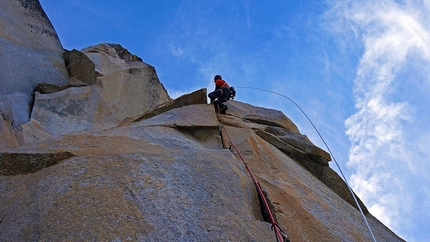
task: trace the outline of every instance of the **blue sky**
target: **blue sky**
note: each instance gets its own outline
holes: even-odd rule
[[[352,187],[375,216],[407,241],[430,241],[430,94],[430,2],[425,0],[346,1],[286,0],[261,1],[253,0],[151,1],[39,0],[58,33],[64,49],[80,49],[101,43],[118,43],[156,68],[160,80],[173,97],[205,87],[212,91],[214,74],[221,74],[226,81],[237,88],[237,100],[255,105],[281,110],[297,124],[302,133],[308,135],[314,143],[325,149],[317,134],[298,109],[286,99],[276,95],[242,87],[257,87],[281,93],[297,102],[312,120],[329,146]]]

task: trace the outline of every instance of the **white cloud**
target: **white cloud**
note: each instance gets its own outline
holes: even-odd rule
[[[180,47],[170,46],[169,49],[170,53],[175,56],[178,57],[182,56],[184,53],[184,52]]]
[[[430,143],[430,137],[423,138],[418,131],[415,138],[408,134],[420,118],[412,110],[428,111],[427,104],[419,107],[412,107],[407,97],[397,98],[396,93],[402,93],[401,87],[411,80],[419,78],[419,82],[424,83],[428,81],[423,76],[405,72],[412,61],[419,59],[423,68],[430,63],[430,26],[426,25],[430,15],[430,4],[422,1],[406,1],[403,5],[393,1],[366,1],[354,2],[344,1],[333,8],[330,12],[341,20],[334,24],[334,31],[338,33],[345,33],[342,28],[352,30],[353,36],[363,43],[363,54],[358,64],[354,88],[354,98],[357,111],[346,120],[347,134],[352,144],[350,151],[348,166],[356,168],[356,172],[350,177],[352,187],[368,206],[371,213],[394,230],[403,230],[401,223],[410,224],[413,218],[401,213],[410,209],[398,201],[405,197],[411,198],[411,203],[418,202],[418,195],[413,193],[412,187],[416,186],[412,178],[418,175],[417,167],[422,167],[420,159],[427,156],[414,152],[414,148],[421,146],[420,142]],[[421,181],[428,181],[428,172],[421,171]],[[420,90],[416,90],[416,95],[420,95]],[[409,226],[422,226],[421,223]],[[425,111],[420,115],[427,115]],[[429,185],[423,184],[424,188]]]

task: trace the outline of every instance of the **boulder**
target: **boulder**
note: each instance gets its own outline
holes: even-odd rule
[[[21,124],[22,131],[23,141],[21,145],[26,144],[30,144],[34,142],[39,142],[37,141],[48,139],[46,138],[51,138],[53,135],[47,132],[47,129],[34,119],[31,119],[30,121],[22,125]]]
[[[300,133],[296,125],[280,111],[250,105],[232,100],[227,103],[229,110],[227,115],[216,114],[212,105],[206,104],[206,89],[171,100],[157,76],[154,68],[118,44],[102,44],[81,50],[95,65],[95,84],[92,67],[84,56],[75,51],[66,56],[73,83],[66,84],[68,76],[62,57],[63,51],[53,28],[37,0],[6,0],[0,2],[0,114],[0,231],[0,241],[275,241],[275,236],[262,208],[252,180],[248,171],[252,170],[266,197],[276,222],[285,232],[291,241],[372,241],[362,216],[352,203],[342,179],[328,165],[329,155]],[[378,241],[404,241],[365,210],[367,221]],[[32,93],[37,83],[41,83],[35,93],[31,119],[26,123],[33,101]],[[231,147],[233,143],[241,154]]]
[[[30,0],[2,0],[0,3],[0,16],[1,20],[0,29],[0,98],[13,103],[12,119],[15,123],[20,124],[27,122],[30,114],[34,88],[40,82],[45,82],[55,84],[67,84],[68,80],[68,75],[64,64],[63,55],[63,49],[56,33],[52,25],[38,1]]]

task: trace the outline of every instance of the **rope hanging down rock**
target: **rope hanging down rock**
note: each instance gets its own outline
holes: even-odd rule
[[[238,149],[232,141],[226,129],[224,128],[222,115],[220,118],[221,120],[221,130],[224,130],[229,141],[230,149],[232,146],[239,156],[246,168],[251,177],[254,184],[264,206],[269,216],[270,222],[272,224],[271,228],[275,231],[277,242],[290,242],[290,241],[287,236],[287,235],[280,227],[276,222],[273,216],[269,206],[262,190],[260,186],[248,165],[244,158]],[[216,106],[218,113],[220,113],[220,109],[218,105]]]
[[[377,241],[370,226],[362,209],[359,203],[355,194],[349,184],[341,168],[328,145],[324,139],[319,131],[311,120],[301,107],[294,101],[290,98],[284,95],[277,92],[255,87],[235,87],[237,88],[252,89],[267,92],[278,95],[287,99],[293,103],[303,114],[307,119],[313,127],[321,139],[328,151],[336,165],[343,179],[349,190],[349,191],[353,198],[362,216],[365,223],[374,242],[378,242]]]

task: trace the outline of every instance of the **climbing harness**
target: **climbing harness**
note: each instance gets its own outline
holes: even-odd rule
[[[281,96],[291,101],[304,115],[313,127],[321,139],[328,151],[340,172],[344,181],[346,184],[358,208],[370,233],[371,237],[372,237],[374,242],[378,242],[377,241],[366,218],[364,213],[357,199],[357,198],[349,184],[338,163],[336,159],[332,153],[326,142],[322,136],[319,131],[308,116],[299,105],[290,98],[286,96],[276,92],[259,88],[251,87],[237,87],[235,88],[253,89],[262,91],[267,92]]]
[[[273,216],[269,206],[262,190],[260,186],[248,165],[244,158],[236,146],[232,141],[226,129],[224,128],[222,116],[221,119],[221,130],[225,129],[224,130],[229,141],[230,149],[232,146],[237,153],[245,166],[248,172],[249,173],[254,184],[266,210],[269,216],[270,222],[272,224],[271,229],[275,231],[277,242],[290,242],[287,236],[287,235],[280,227],[276,222]],[[218,113],[220,113],[220,109],[218,104],[216,106]]]

